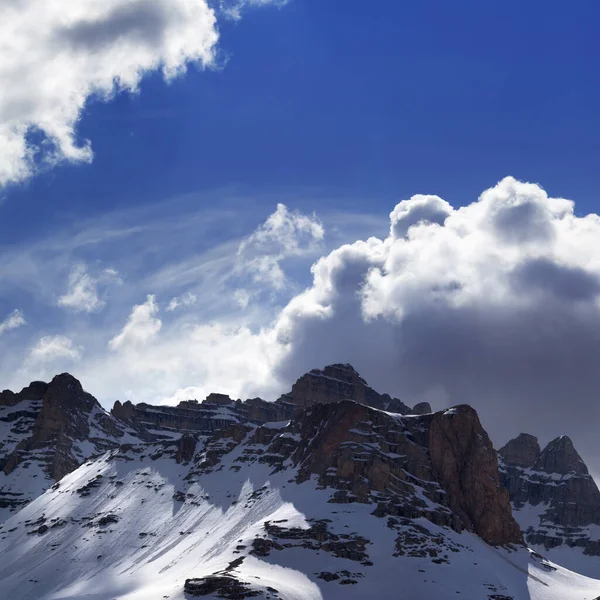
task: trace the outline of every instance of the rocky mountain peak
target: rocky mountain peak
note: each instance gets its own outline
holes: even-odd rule
[[[290,393],[286,394],[280,398],[278,402],[287,402],[300,407],[305,407],[321,403],[330,403],[345,400],[352,400],[358,403],[380,409],[401,414],[413,414],[413,410],[400,400],[389,395],[376,392],[358,373],[350,364],[331,364],[322,369],[314,369],[299,378],[294,384]],[[426,409],[422,405],[421,410]]]
[[[84,390],[80,382],[69,373],[60,373],[48,383],[35,380],[16,394],[7,390],[3,392],[0,407],[4,406],[6,415],[1,420],[9,424],[3,441],[0,445],[0,466],[7,477],[20,469],[39,477],[37,486],[43,486],[45,481],[57,481],[76,468],[91,454],[104,452],[108,448],[118,445],[117,439],[124,434],[115,421],[108,416],[94,397]],[[13,486],[19,480],[16,473],[11,479],[10,487],[4,486],[0,488],[0,508],[13,508],[28,501],[27,494],[13,492]]]
[[[502,460],[500,467],[501,482],[509,491],[516,519],[522,526],[526,541],[541,551],[547,552],[556,548],[574,547],[581,548],[583,554],[591,557],[600,556],[600,536],[597,531],[600,524],[600,492],[569,437],[564,435],[552,440],[541,452],[536,438],[526,434],[522,434],[498,450]]]
[[[127,421],[131,420],[134,415],[135,410],[132,402],[128,400],[123,403],[122,404],[120,400],[116,400],[111,410],[111,414],[118,419],[123,421]]]
[[[582,475],[587,475],[588,471],[587,467],[578,453],[575,449],[572,441],[568,436],[562,435],[548,443],[548,444],[540,454],[535,464],[535,469],[551,473],[556,473],[564,475],[571,473]]]
[[[413,517],[423,516],[436,524],[449,526],[459,531],[464,528],[474,532],[490,544],[521,543],[522,539],[520,529],[512,517],[508,492],[501,487],[498,475],[496,454],[488,437],[481,425],[475,410],[467,406],[459,406],[447,411],[404,419],[354,402],[342,401],[337,403],[319,404],[300,413],[296,418],[299,438],[311,442],[306,445],[300,445],[294,455],[306,477],[311,473],[318,474],[323,485],[342,489],[340,497],[346,502],[365,502],[378,500],[378,513]],[[424,488],[423,494],[432,503],[428,505],[414,495],[415,484]]]
[[[420,402],[415,405],[412,410],[412,414],[421,415],[431,413],[433,412],[431,406],[428,402]]]
[[[498,453],[506,462],[528,468],[532,467],[538,459],[541,450],[539,445],[538,440],[535,436],[525,433],[521,433],[515,438],[511,440],[500,449]]]
[[[95,407],[100,407],[98,401],[90,394],[84,391],[82,386],[78,379],[68,373],[62,373],[54,377],[49,384],[43,398],[45,406],[50,405],[55,405],[60,407],[65,410],[79,410],[88,413]]]

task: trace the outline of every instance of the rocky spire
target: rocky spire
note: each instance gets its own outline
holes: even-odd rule
[[[521,433],[515,438],[511,440],[500,449],[498,453],[505,462],[527,468],[532,467],[538,459],[540,455],[540,447],[536,437],[526,433]]]
[[[571,440],[568,436],[562,435],[548,443],[535,462],[534,469],[551,473],[557,473],[563,475],[571,473],[581,475],[588,475],[588,470],[582,459],[575,449]]]

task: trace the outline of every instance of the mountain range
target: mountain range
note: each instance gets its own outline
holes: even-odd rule
[[[541,448],[535,436],[523,433],[496,451],[475,410],[464,404],[433,413],[427,402],[411,407],[396,398],[376,392],[350,365],[336,364],[308,372],[274,403],[262,399],[234,400],[220,393],[168,407],[117,401],[109,413],[74,377],[64,372],[47,382],[33,382],[19,392],[0,392],[0,597],[12,600],[113,599],[255,598],[295,600],[389,599],[596,600],[600,597],[600,492],[569,436],[563,435]]]

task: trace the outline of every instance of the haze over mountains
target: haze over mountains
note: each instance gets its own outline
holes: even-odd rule
[[[496,452],[474,409],[464,404],[433,413],[426,402],[411,406],[371,388],[349,364],[336,364],[304,374],[289,391],[273,403],[257,398],[243,401],[212,393],[203,401],[190,400],[173,407],[116,402],[110,414],[67,372],[47,382],[34,382],[19,392],[0,393],[0,553],[0,596],[13,599],[112,598],[236,598],[329,599],[378,597],[461,598],[493,600],[592,599],[600,596],[600,492],[569,437],[561,436],[541,449],[534,435],[522,434]]]

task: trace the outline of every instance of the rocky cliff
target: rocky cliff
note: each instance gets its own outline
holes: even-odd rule
[[[600,491],[569,437],[563,435],[553,440],[542,450],[533,435],[521,434],[499,450],[501,481],[509,492],[514,509],[514,513],[522,528],[526,542],[543,550],[565,547],[577,548],[586,556],[600,556]]]
[[[79,381],[70,375],[65,373],[56,376],[50,383],[34,382],[16,394],[6,389],[0,396],[0,466],[3,476],[0,480],[0,510],[10,512],[18,509],[55,482],[78,467],[88,457],[98,455],[130,438],[126,433],[126,428],[116,420],[109,417],[92,395],[84,391]]]
[[[370,502],[377,505],[376,514],[414,518],[423,517],[438,525],[450,527],[459,532],[465,529],[475,532],[490,544],[521,543],[522,535],[512,516],[508,494],[500,485],[495,451],[474,410],[468,406],[461,406],[442,412],[404,418],[347,401],[316,406],[301,414],[288,426],[290,434],[301,440],[291,455],[292,461],[300,466],[300,478],[316,474],[322,486],[338,490],[333,497],[338,502]]]

